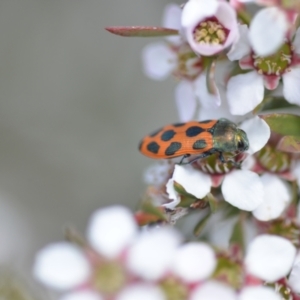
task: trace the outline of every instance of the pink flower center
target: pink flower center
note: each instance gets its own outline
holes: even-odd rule
[[[216,17],[211,17],[199,23],[195,28],[193,32],[194,39],[197,43],[201,44],[220,45],[224,44],[226,40],[229,33],[229,30],[222,25],[218,20]]]
[[[102,293],[107,295],[114,294],[120,290],[124,286],[126,282],[126,276],[125,271],[120,263],[113,261],[105,261],[96,266],[94,272],[92,279],[92,284],[94,288]]]
[[[188,298],[189,289],[188,286],[176,279],[172,277],[168,277],[164,279],[159,283],[159,284],[161,288],[164,292],[166,297],[166,299],[183,300]]]

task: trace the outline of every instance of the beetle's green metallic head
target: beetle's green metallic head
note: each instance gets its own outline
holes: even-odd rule
[[[218,120],[217,124],[215,126],[213,134],[214,146],[215,149],[220,152],[243,152],[249,149],[249,142],[246,133],[241,129],[237,128],[236,124],[226,119],[223,118]]]
[[[245,132],[241,129],[237,128],[237,129],[235,137],[235,144],[238,152],[243,152],[249,149],[249,143],[248,138]]]

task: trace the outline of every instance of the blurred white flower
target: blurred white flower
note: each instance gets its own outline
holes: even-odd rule
[[[181,23],[183,34],[193,50],[198,54],[202,55],[209,56],[219,53],[230,46],[238,36],[236,13],[234,9],[230,5],[230,4],[224,1],[212,0],[208,1],[204,0],[189,0],[185,5],[182,12]]]

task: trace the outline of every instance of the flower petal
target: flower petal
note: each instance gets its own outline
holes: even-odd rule
[[[275,290],[270,287],[262,286],[251,286],[249,287],[244,287],[241,292],[239,296],[238,300],[252,300],[256,299],[271,300],[281,300],[281,298],[279,294],[275,292]]]
[[[93,214],[91,218],[88,230],[88,237],[91,244],[99,253],[109,258],[113,258],[121,254],[122,250],[123,252],[127,246],[129,246],[135,237],[137,230],[137,226],[130,210],[122,206],[118,205],[100,209]]]
[[[104,298],[97,292],[90,290],[79,290],[81,291],[77,291],[70,293],[66,294],[59,298],[59,300],[103,300]]]
[[[264,94],[264,90],[263,77],[259,75],[256,71],[251,71],[251,72],[244,74],[237,75],[230,78],[228,82],[227,89],[227,97],[229,105],[230,112],[235,115],[242,115],[247,113],[254,109],[263,99]]]
[[[250,53],[251,52],[251,48],[249,42],[248,32],[248,28],[247,25],[244,25],[238,24],[239,34],[239,38],[233,43],[231,48],[227,55],[230,61],[239,60]]]
[[[176,191],[174,187],[174,181],[171,177],[171,179],[169,179],[166,185],[166,191],[168,195],[169,199],[173,200],[174,201],[164,204],[163,206],[169,209],[173,210],[180,202],[180,197],[178,193]]]
[[[265,75],[264,77],[263,75],[264,82],[264,86],[269,90],[273,90],[277,88],[281,77],[280,76],[272,75]]]
[[[143,232],[129,250],[126,260],[127,267],[135,274],[147,280],[157,280],[165,274],[169,268],[172,262],[173,256],[181,240],[180,236],[178,234],[174,229],[165,227]]]
[[[164,10],[163,18],[163,22],[162,23],[164,28],[176,29],[180,30],[181,28],[181,16],[182,10],[178,4],[170,3],[171,4],[167,4]],[[166,38],[169,42],[173,44],[178,45],[182,42],[182,37],[180,36],[167,36]]]
[[[220,283],[216,281],[209,281],[204,283],[197,286],[193,291],[190,296],[189,300],[197,300],[201,299],[218,300],[222,299],[223,300],[236,300],[237,298],[236,294],[232,288],[222,283]]]
[[[205,197],[210,191],[211,187],[211,180],[210,176],[203,173],[189,165],[182,166],[180,165],[176,165],[174,171],[173,176],[173,180],[183,186],[183,187],[186,191],[187,192],[195,196],[196,198],[201,199]]]
[[[157,286],[151,284],[141,283],[136,283],[138,284],[133,284],[129,286],[128,286],[122,291],[120,293],[115,299],[118,300],[166,300],[165,296],[161,289]]]
[[[83,283],[88,279],[91,272],[89,263],[81,251],[77,247],[66,242],[60,242],[62,243],[50,244],[40,251],[39,251],[36,257],[33,272],[35,277],[43,283],[53,288],[64,290],[73,288]]]
[[[159,162],[148,167],[144,173],[144,182],[148,185],[160,186],[161,185],[166,182],[170,175],[169,176],[170,169],[170,165],[168,161],[164,160]]]
[[[300,83],[299,85],[300,79],[300,68],[292,68],[290,72],[285,73],[282,77],[283,83],[283,94],[287,101],[293,104],[295,104],[300,105]]]
[[[291,272],[288,280],[289,284],[292,288],[294,292],[299,293],[300,293],[300,255],[298,252],[297,258],[296,258]]]
[[[192,283],[198,281],[203,280],[207,278],[211,275],[215,268],[217,263],[214,251],[211,247],[204,243],[191,242],[180,247],[177,251],[173,259],[172,271],[183,280],[188,283]]]
[[[263,221],[268,221],[276,218],[280,216],[285,209],[289,203],[291,199],[291,191],[287,183],[275,175],[267,173],[260,176],[264,187],[264,200],[252,213],[258,220]]]
[[[254,117],[243,122],[242,123],[239,127],[245,131],[247,135],[249,142],[249,150],[247,150],[247,153],[252,154],[260,150],[265,146],[268,141],[270,137],[271,132],[270,128],[266,122],[262,119],[257,116]]]
[[[219,4],[217,0],[212,0],[208,1],[204,0],[189,0],[184,6],[181,17],[181,25],[184,27],[195,27],[202,20],[208,17],[212,16],[216,13]]]
[[[259,176],[255,173],[248,170],[235,170],[225,176],[223,183],[221,188],[224,199],[232,205],[240,209],[248,211],[252,211],[262,203],[264,194],[263,185],[261,181]]]
[[[143,49],[142,56],[143,68],[145,75],[152,79],[157,80],[163,80],[167,78],[175,68],[177,63],[177,56],[166,43],[159,42],[157,43],[153,43],[148,45]]]
[[[236,12],[235,10],[228,2],[224,1],[219,1],[218,9],[217,10],[215,16],[222,25],[229,30],[229,33],[224,44],[222,45],[225,49],[226,48],[232,44],[238,37],[239,33],[237,19]]]
[[[267,281],[272,282],[276,281],[285,276],[290,272],[296,253],[296,249],[294,245],[288,240],[279,236],[265,234],[257,237],[250,243],[247,254],[245,260],[246,267],[249,273],[259,278]]]
[[[197,104],[196,99],[195,93],[191,82],[186,80],[182,80],[177,86],[175,90],[175,99],[179,116],[180,123],[181,122],[185,122],[190,121],[193,117],[195,113]]]
[[[250,42],[256,54],[263,56],[267,56],[274,53],[284,42],[285,37],[289,27],[289,24],[285,14],[283,11],[276,7],[268,7],[260,10],[254,17],[250,25],[249,32],[249,36]]]

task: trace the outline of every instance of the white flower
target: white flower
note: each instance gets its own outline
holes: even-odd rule
[[[193,50],[198,54],[208,56],[216,54],[222,51],[230,46],[238,36],[236,13],[234,9],[225,1],[212,0],[208,1],[204,0],[189,0],[185,5],[182,12],[181,23],[183,34]]]
[[[300,254],[299,252],[295,260],[289,277],[288,282],[291,287],[293,291],[300,294]]]
[[[289,103],[300,105],[300,86],[298,83],[300,79],[300,29],[297,30],[292,42],[288,41],[283,44],[280,50],[272,56],[265,57],[259,56],[251,51],[251,49],[248,38],[248,33],[247,26],[239,26],[240,34],[240,38],[233,46],[228,55],[229,59],[234,60],[240,60],[239,63],[242,69],[255,69],[247,73],[234,76],[229,79],[227,87],[227,97],[231,114],[242,115],[249,112],[254,109],[257,105],[261,103],[264,97],[264,87],[270,90],[274,90],[278,85],[281,78],[283,83],[283,95]],[[276,32],[272,26],[272,31]]]
[[[264,196],[264,191],[262,182],[259,176],[255,173],[245,169],[240,170],[234,170],[223,175],[224,177],[223,183],[221,188],[224,199],[232,205],[244,210],[251,211],[258,207],[263,202]],[[180,203],[180,197],[174,188],[174,182],[176,182],[182,186],[189,193],[200,199],[204,197],[210,190],[213,184],[211,173],[205,173],[188,165],[185,166],[177,165],[175,169],[172,177],[167,184],[167,192],[173,201],[165,206],[171,209]],[[270,130],[267,124],[263,120],[258,117],[255,117],[242,123],[240,127],[246,131],[250,144],[250,149],[248,150],[251,154],[261,149],[267,142],[270,136]]]
[[[290,271],[293,264],[296,253],[296,249],[294,245],[288,240],[279,236],[265,234],[257,237],[250,243],[245,260],[246,270],[251,274],[259,278],[269,282],[274,282],[278,280],[287,275]]]
[[[290,202],[292,194],[290,188],[285,181],[284,181],[277,176],[273,174],[267,174],[262,174],[261,178],[264,188],[264,201],[252,212],[255,217],[259,220],[264,221],[268,221],[279,217],[288,205]]]

